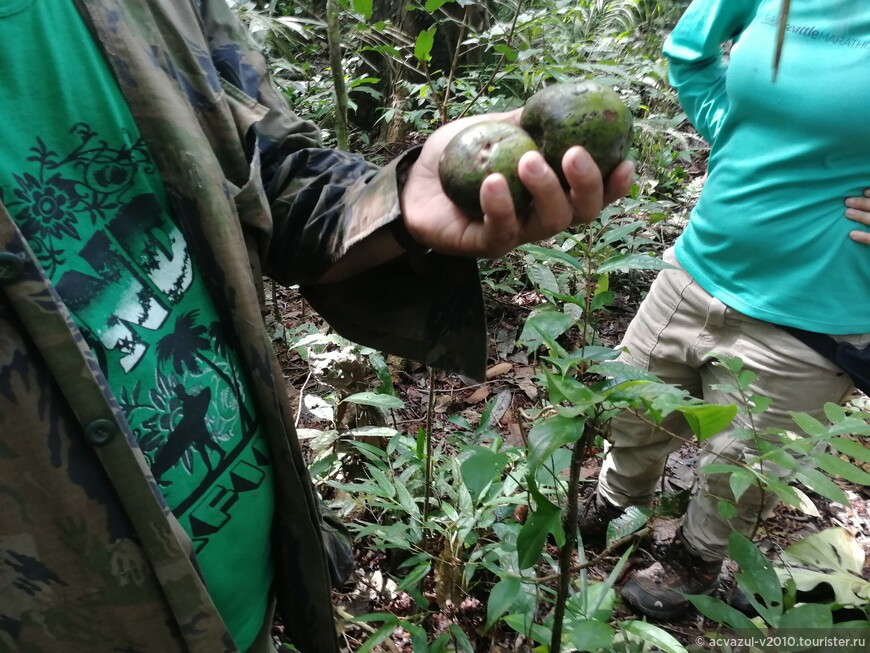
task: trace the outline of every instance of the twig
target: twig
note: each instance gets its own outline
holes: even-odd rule
[[[774,56],[772,80],[775,82],[777,77],[783,48],[785,34],[787,29],[787,23],[790,7],[791,0],[783,0],[780,11],[778,22],[776,38],[776,48]]]
[[[567,499],[568,503],[566,518],[567,524],[565,542],[560,550],[559,561],[559,570],[557,600],[554,609],[553,628],[551,638],[550,650],[557,653],[561,650],[562,629],[570,586],[571,574],[566,571],[571,567],[571,563],[577,542],[576,526],[579,518],[579,485],[581,468],[595,435],[595,430],[591,420],[587,420],[584,426],[584,432],[581,438],[575,445],[571,455],[570,470]]]
[[[428,523],[430,503],[432,492],[432,452],[433,448],[432,439],[432,432],[434,409],[434,394],[435,370],[429,367],[429,393],[427,409],[426,428],[426,457],[424,469],[424,489],[425,493],[423,511],[423,517],[424,527]]]

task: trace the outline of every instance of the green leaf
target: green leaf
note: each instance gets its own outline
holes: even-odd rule
[[[660,648],[665,653],[688,653],[687,649],[675,638],[667,632],[661,628],[645,621],[633,620],[621,621],[620,626],[623,631],[636,635],[641,638],[644,642],[648,642]]]
[[[560,289],[557,280],[550,267],[540,263],[530,266],[527,270],[527,274],[531,282],[539,289],[549,291],[553,293],[559,293]]]
[[[811,416],[805,413],[792,413],[792,418],[799,427],[810,436],[818,437],[826,435],[828,430],[827,427],[818,420]]]
[[[584,263],[578,259],[557,248],[545,247],[532,244],[528,244],[518,247],[520,251],[530,253],[538,259],[544,261],[557,260],[584,273],[586,272]]]
[[[786,611],[782,616],[779,623],[779,629],[783,630],[792,629],[804,629],[817,630],[825,629],[825,633],[833,624],[833,620],[831,606],[812,603],[807,603],[792,608]]]
[[[544,461],[548,460],[554,451],[562,446],[576,442],[583,435],[585,421],[580,417],[571,418],[556,416],[535,423],[528,435],[528,463],[530,472],[534,472]]]
[[[737,517],[738,513],[737,507],[731,501],[719,500],[717,503],[717,509],[721,517],[725,520],[729,521]]]
[[[520,579],[514,576],[508,576],[503,578],[494,585],[490,593],[487,605],[487,614],[486,627],[487,631],[494,624],[496,620],[507,612],[513,604],[521,590],[521,583]]]
[[[606,543],[609,545],[616,540],[629,535],[641,529],[648,521],[653,512],[651,509],[640,507],[642,506],[630,506],[618,517],[610,522],[607,526],[606,533]]]
[[[750,412],[754,414],[759,414],[768,410],[772,402],[770,398],[759,395],[751,395],[748,399],[750,403]]]
[[[781,564],[775,568],[782,582],[790,578],[800,591],[810,591],[823,583],[829,585],[834,593],[834,601],[841,606],[863,606],[870,603],[870,583],[861,576],[865,563],[865,554],[863,548],[853,535],[843,528],[830,528],[808,536],[786,548],[781,557]]]
[[[367,20],[371,18],[372,14],[373,0],[352,0],[352,5],[355,12],[360,14]]]
[[[558,338],[574,325],[574,318],[547,305],[545,308],[533,311],[527,319],[518,341],[531,350],[537,349],[544,341],[542,334],[553,339]]]
[[[390,395],[371,392],[359,392],[351,395],[345,398],[343,402],[377,407],[385,409],[400,409],[404,407],[404,402],[397,397]]]
[[[660,382],[658,377],[648,372],[634,366],[624,363],[616,361],[608,361],[591,366],[587,371],[614,379],[618,382],[643,380],[641,381]]]
[[[851,439],[842,437],[832,438],[829,442],[832,447],[839,452],[862,462],[870,462],[870,449],[861,443]]]
[[[374,647],[385,641],[391,634],[396,627],[396,623],[386,623],[375,630],[360,647],[357,653],[368,653],[374,649]]]
[[[444,5],[454,1],[455,0],[426,0],[424,7],[427,12],[432,13],[437,10]]]
[[[795,477],[808,488],[828,499],[845,505],[849,505],[849,499],[843,490],[829,478],[817,469],[811,468],[798,470]]]
[[[816,462],[820,468],[830,474],[847,480],[853,483],[866,486],[870,484],[870,474],[840,458],[826,453],[822,453],[815,456]]]
[[[745,630],[748,637],[761,632],[747,616],[721,600],[708,595],[687,595],[686,599],[703,615],[717,623],[725,625],[735,629]]]
[[[740,497],[744,494],[746,490],[756,482],[756,478],[755,475],[747,470],[740,469],[740,470],[733,472],[729,478],[729,482],[735,501],[739,501]]]
[[[394,484],[399,504],[405,512],[407,516],[404,520],[419,518],[421,517],[420,510],[404,483],[398,482]]]
[[[609,650],[613,642],[615,631],[609,624],[593,620],[584,620],[570,627],[570,642],[578,651],[595,653],[600,649]]]
[[[429,574],[431,570],[431,565],[427,563],[423,563],[418,565],[405,575],[397,585],[397,591],[405,591],[415,586]]]
[[[676,408],[683,415],[696,437],[701,441],[708,439],[720,432],[728,426],[736,415],[738,410],[736,405],[699,405]]]
[[[458,624],[453,623],[449,626],[448,630],[457,644],[459,645],[459,650],[465,653],[474,653],[474,649],[467,635]]]
[[[551,395],[555,393],[559,400],[564,400],[576,405],[587,407],[595,403],[600,397],[600,395],[578,380],[572,377],[565,377],[558,375],[547,373],[546,378],[548,390],[550,391]],[[556,397],[552,397],[551,401],[557,401]]]
[[[414,55],[417,60],[427,62],[431,60],[431,51],[433,46],[435,33],[437,30],[437,26],[433,26],[432,28],[420,32],[417,37],[414,49]]]
[[[616,271],[641,270],[660,270],[672,268],[673,266],[663,261],[662,259],[643,254],[626,253],[615,256],[608,259],[597,268],[596,273],[601,274]]]
[[[516,50],[503,43],[499,43],[493,46],[493,48],[497,53],[505,57],[506,60],[511,63],[517,60],[518,54]]]
[[[369,476],[383,492],[378,495],[387,498],[392,498],[396,493],[396,489],[395,485],[384,472],[373,465],[367,463],[367,471]]]
[[[564,540],[564,533],[561,523],[561,509],[547,500],[544,496],[537,492],[535,499],[537,505],[535,511],[530,513],[517,538],[517,551],[520,569],[527,569],[537,563],[541,556],[548,534],[553,533],[559,546]]]
[[[426,456],[427,432],[424,428],[420,427],[417,432],[416,436],[415,447],[416,455],[419,460],[424,460]]]
[[[845,411],[842,406],[829,402],[824,405],[824,411],[826,416],[829,421],[835,424],[841,422],[846,419],[847,416]]]
[[[783,609],[781,584],[771,562],[765,557],[754,543],[745,536],[736,531],[732,531],[729,541],[729,549],[730,557],[740,566],[741,570],[736,576],[737,584],[751,597],[758,594],[761,598],[765,606],[756,606],[760,613],[770,625],[776,627]]]
[[[803,512],[803,513],[813,517],[820,518],[821,515],[817,507],[807,494],[797,487],[792,487],[792,489],[796,494],[800,500],[801,505],[797,508]]]
[[[504,453],[497,453],[483,447],[473,446],[468,447],[473,453],[462,461],[460,468],[462,479],[474,499],[478,498],[487,485],[500,476],[509,461],[508,455]]]
[[[412,651],[416,653],[428,653],[428,635],[425,629],[419,625],[408,621],[402,621],[398,624],[411,634]]]
[[[549,629],[539,624],[534,623],[531,616],[526,614],[512,614],[506,616],[503,621],[511,628],[518,633],[528,636],[539,643],[549,643],[551,634]]]
[[[625,238],[642,228],[648,227],[646,221],[637,220],[617,227],[609,227],[599,239],[595,243],[593,250],[599,251],[609,244]]]

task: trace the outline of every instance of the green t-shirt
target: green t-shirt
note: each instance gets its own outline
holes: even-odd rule
[[[0,0],[0,104],[6,125],[0,137],[0,200],[12,215],[99,360],[170,508],[190,535],[205,582],[240,650],[247,650],[264,622],[272,576],[270,534],[274,505],[270,458],[235,350],[231,329],[225,328],[205,287],[184,237],[172,218],[163,185],[106,63],[72,3],[65,0]]]

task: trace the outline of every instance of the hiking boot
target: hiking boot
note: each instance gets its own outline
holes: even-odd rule
[[[665,558],[643,570],[636,572],[623,587],[621,593],[624,599],[634,608],[645,615],[663,620],[669,620],[685,615],[690,606],[689,602],[684,598],[684,594],[711,594],[717,586],[723,560],[707,561],[702,558],[684,541],[680,530],[676,536],[667,549]]]
[[[584,502],[579,514],[578,526],[584,547],[590,547],[599,548],[605,546],[608,523],[623,514],[624,509],[614,505],[602,497],[598,492],[594,491]]]

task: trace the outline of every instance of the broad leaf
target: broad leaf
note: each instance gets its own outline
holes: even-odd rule
[[[829,442],[832,447],[839,452],[862,462],[870,462],[870,448],[860,442],[847,438],[838,437],[830,440]]]
[[[808,603],[794,607],[786,611],[782,616],[779,623],[779,628],[785,632],[789,629],[827,630],[833,625],[833,618],[830,606],[823,605],[812,603]]]
[[[659,627],[648,622],[635,620],[627,620],[620,623],[621,630],[636,635],[641,638],[644,642],[648,642],[658,647],[666,653],[688,653],[686,648],[675,638],[666,631]]]
[[[487,612],[486,629],[488,630],[498,618],[507,613],[510,608],[516,600],[521,590],[521,582],[519,578],[513,576],[509,576],[502,579],[494,585],[490,593],[487,605]]]
[[[596,270],[597,274],[602,274],[615,271],[642,270],[660,270],[673,268],[673,266],[665,262],[662,259],[647,255],[627,253],[611,257],[602,264]]]
[[[548,291],[555,294],[559,293],[560,289],[557,280],[550,267],[539,263],[531,266],[527,269],[527,274],[532,283],[539,289]]]
[[[676,410],[683,415],[696,437],[701,441],[708,439],[720,432],[728,426],[736,415],[738,410],[736,405],[698,405],[677,408]]]
[[[414,55],[417,60],[427,62],[431,60],[431,51],[433,46],[435,33],[437,29],[437,26],[420,32],[417,37],[414,49]]]
[[[618,517],[609,523],[606,530],[606,539],[607,545],[618,539],[625,537],[641,529],[648,522],[653,510],[637,506],[630,506]]]
[[[549,306],[542,309],[533,311],[526,321],[519,339],[520,343],[525,345],[531,350],[537,349],[544,341],[544,335],[555,340],[574,325],[574,318]]]
[[[818,533],[810,535],[786,548],[781,557],[782,564],[776,567],[776,572],[783,583],[787,579],[793,579],[797,589],[808,592],[824,582],[833,589],[836,603],[845,606],[861,606],[870,603],[870,583],[861,576],[865,561],[865,553],[859,542],[844,528],[830,528]]]
[[[870,485],[870,474],[842,459],[836,456],[825,453],[815,455],[815,460],[819,467],[830,474],[847,480],[860,485]]]
[[[537,422],[533,425],[528,437],[528,461],[530,472],[534,472],[544,461],[548,460],[555,450],[565,445],[576,442],[582,436],[585,422],[582,418],[568,418],[560,416],[556,416],[545,420]]]
[[[530,484],[535,496],[536,508],[528,517],[521,529],[517,539],[517,550],[520,569],[526,569],[537,563],[541,556],[548,534],[553,533],[559,547],[564,541],[564,533],[561,522],[561,509],[547,500],[540,492],[536,492],[533,484]]]
[[[824,474],[818,470],[813,468],[799,470],[796,474],[797,479],[811,490],[819,494],[832,501],[846,505],[849,505],[849,499],[843,490],[829,478]]]
[[[735,629],[745,630],[747,635],[752,634],[761,634],[751,619],[736,609],[719,599],[705,595],[687,595],[686,597],[700,613],[719,624],[723,624]]]
[[[404,407],[404,402],[397,397],[390,395],[371,392],[360,392],[346,397],[343,401],[347,403],[351,403],[361,405],[373,406],[385,409],[400,409]]]
[[[740,566],[741,570],[736,576],[737,583],[747,594],[753,604],[768,624],[776,627],[783,609],[781,584],[772,564],[751,540],[734,530],[729,539],[729,549],[730,557]],[[752,597],[756,595],[760,596],[764,605],[758,605]]]
[[[572,645],[580,652],[589,652],[594,653],[600,649],[608,650],[613,642],[615,631],[609,624],[593,620],[584,620],[573,625],[567,625],[570,630],[569,638]]]
[[[463,481],[473,498],[477,499],[488,484],[500,476],[508,462],[509,458],[507,454],[494,452],[483,447],[473,446],[468,448],[474,452],[462,461],[460,468]]]

